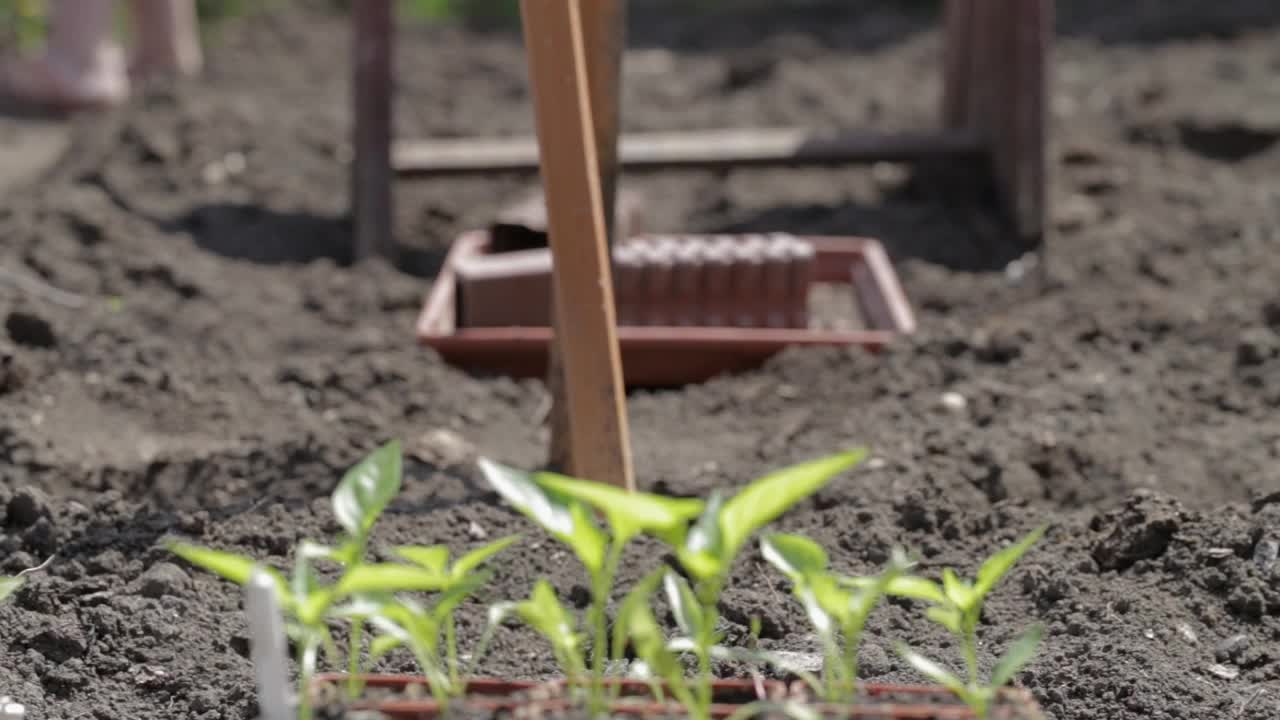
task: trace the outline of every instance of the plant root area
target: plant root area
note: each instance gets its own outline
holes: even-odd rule
[[[1049,252],[1029,254],[1004,234],[980,168],[877,167],[643,174],[624,180],[648,196],[652,228],[694,232],[776,231],[877,236],[891,252],[921,324],[918,334],[879,356],[856,349],[785,351],[757,371],[678,390],[636,391],[629,403],[641,487],[680,496],[739,486],[771,469],[859,444],[872,458],[787,515],[776,527],[813,536],[844,573],[874,573],[898,543],[921,555],[921,571],[974,573],[982,559],[1044,521],[1051,530],[990,599],[981,629],[985,668],[1032,621],[1047,625],[1043,650],[1018,678],[1054,720],[1271,720],[1280,716],[1280,337],[1280,8],[1271,0],[1135,2],[1059,2]],[[485,603],[524,597],[537,577],[549,577],[572,604],[585,604],[585,581],[570,554],[503,506],[479,479],[478,455],[530,468],[546,461],[548,396],[542,382],[471,376],[415,344],[413,323],[451,240],[535,187],[536,177],[512,176],[398,180],[394,226],[404,246],[398,264],[349,262],[349,24],[317,2],[282,4],[212,30],[207,77],[192,87],[145,86],[127,110],[74,122],[71,149],[46,179],[8,192],[0,206],[0,575],[53,561],[0,610],[0,692],[27,704],[29,719],[245,720],[257,711],[241,596],[234,586],[175,561],[162,544],[174,537],[248,554],[285,569],[300,539],[331,540],[338,532],[327,498],[344,470],[388,438],[405,442],[406,487],[379,526],[373,545],[446,543],[456,552],[516,531],[527,540],[503,555],[498,579],[460,613],[464,652],[480,633]],[[686,3],[636,0],[625,75],[626,129],[637,131],[759,126],[930,128],[937,112],[940,38],[932,4],[849,0],[690,9]],[[517,135],[534,127],[518,31],[404,24],[399,37],[395,132],[404,138]],[[811,655],[818,647],[786,585],[751,548],[742,558],[721,607],[729,642],[747,643],[752,617],[760,617],[764,647]],[[958,669],[960,649],[920,619],[921,607],[893,601],[876,611],[862,652],[861,675],[870,682],[920,681],[893,650],[901,640]],[[527,630],[505,627],[475,674],[519,679],[556,676],[549,649]],[[623,586],[661,562],[658,547],[638,542],[624,571]],[[379,669],[412,671],[408,658],[393,654]],[[72,295],[12,281],[12,272]]]

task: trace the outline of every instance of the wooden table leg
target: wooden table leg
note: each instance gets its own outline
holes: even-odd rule
[[[1048,204],[1049,112],[1052,44],[1055,3],[1051,0],[1031,0],[1018,3],[1014,11],[1013,44],[1013,104],[1009,136],[1013,185],[1010,192],[1011,215],[1020,240],[1029,246],[1041,246],[1047,226]]]
[[[379,255],[394,261],[394,243],[392,235],[392,171],[391,167],[392,93],[393,4],[391,0],[363,0],[353,4],[353,94],[355,111],[353,140],[354,156],[351,179],[351,199],[355,233],[354,256],[357,261]]]
[[[622,61],[625,44],[625,0],[596,0],[582,4],[583,37],[591,99],[593,128],[605,221],[606,234],[610,248],[616,240],[617,214],[618,152],[621,110],[620,93]],[[565,380],[559,345],[559,308],[553,308],[552,320],[553,336],[549,351],[547,387],[551,395],[549,465],[552,469],[563,470],[573,465],[569,440],[569,409],[565,392]]]
[[[987,147],[1000,206],[1017,241],[1027,249],[1042,247],[1047,224],[1047,190],[1049,58],[1053,34],[1054,0],[973,0],[969,40],[970,58],[968,121]]]
[[[944,33],[942,119],[942,126],[951,130],[961,130],[970,128],[969,97],[971,84],[973,0],[946,0],[944,11]]]
[[[570,473],[634,490],[634,483],[620,354],[618,345],[609,251],[592,112],[580,0],[522,0],[521,8],[534,100],[542,177],[548,212],[548,234],[553,257],[554,295],[561,331],[558,337],[568,408]]]

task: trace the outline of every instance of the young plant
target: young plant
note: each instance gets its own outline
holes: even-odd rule
[[[296,660],[299,670],[299,718],[309,720],[312,714],[309,686],[317,666],[319,652],[322,647],[331,654],[337,654],[326,620],[334,597],[333,588],[320,587],[311,564],[316,556],[305,543],[296,551],[293,573],[288,580],[274,568],[260,566],[253,558],[181,543],[169,545],[170,550],[188,562],[244,587],[260,567],[276,581],[278,601],[286,618],[286,630],[296,649]]]
[[[611,517],[631,515],[631,529],[648,533],[672,547],[682,568],[694,581],[692,587],[684,577],[668,570],[663,577],[664,591],[683,636],[668,643],[668,649],[691,653],[698,663],[698,679],[691,714],[700,718],[708,716],[712,699],[711,660],[724,652],[720,644],[718,600],[740,550],[753,534],[826,485],[840,473],[862,462],[867,452],[859,449],[795,465],[763,476],[727,500],[716,491],[702,507],[701,513],[681,513],[681,517],[662,516],[672,522],[640,524],[636,518],[649,516],[646,503],[637,503],[634,495],[581,480],[557,485],[559,492],[595,506]],[[689,501],[687,512],[694,509],[693,501]],[[658,497],[665,503],[677,502]]]
[[[358,593],[352,602],[335,610],[335,615],[367,621],[382,633],[370,643],[371,662],[400,646],[410,649],[427,679],[434,696],[443,705],[466,692],[457,645],[455,609],[492,577],[492,571],[481,568],[486,562],[518,540],[520,536],[509,536],[467,553],[450,566],[448,548],[444,546],[410,546],[394,548],[393,552],[412,565],[388,564],[364,565],[346,576],[339,584],[340,591]],[[434,590],[439,593],[432,605],[423,605],[411,599],[394,597],[393,593],[407,589]]]
[[[629,642],[637,658],[632,667],[632,674],[647,681],[656,700],[661,701],[664,696],[663,681],[673,696],[686,707],[694,707],[696,702],[685,679],[684,667],[679,658],[670,648],[659,624],[651,609],[651,599],[660,583],[664,580],[668,569],[664,566],[651,573],[628,592],[618,609],[613,628],[614,660],[621,660]]]
[[[509,617],[514,615],[548,641],[566,679],[572,683],[577,683],[590,676],[585,659],[583,635],[577,630],[575,618],[560,602],[553,587],[545,580],[537,580],[529,598],[523,601],[498,603],[490,608],[489,623],[485,643],[497,627]],[[592,706],[604,704],[602,698],[591,697]]]
[[[369,534],[380,515],[400,490],[402,473],[400,444],[392,441],[373,452],[345,474],[332,496],[333,512],[346,534],[334,548],[303,540],[296,550],[292,576],[287,580],[276,569],[264,568],[277,582],[279,602],[288,620],[286,628],[296,647],[300,677],[299,714],[305,720],[312,712],[308,688],[317,666],[321,647],[332,655],[337,654],[327,622],[334,603],[342,597],[377,591],[379,586],[370,582],[370,576],[377,576],[379,567],[363,565]],[[169,550],[191,563],[243,587],[259,565],[253,558],[182,543],[172,543]],[[335,562],[343,568],[343,574],[333,586],[321,586],[313,565],[322,560]],[[353,674],[357,670],[363,620],[354,616],[349,655]],[[424,589],[436,589],[433,576],[416,578]],[[416,579],[401,573],[397,589],[417,589],[403,585]],[[358,692],[358,685],[352,684],[348,692]]]
[[[903,551],[895,550],[887,567],[875,577],[855,579],[857,583],[842,583],[840,578],[830,572],[828,555],[822,547],[808,538],[787,534],[772,534],[761,541],[763,557],[792,581],[794,594],[801,603],[812,626],[822,642],[825,658],[822,681],[814,690],[829,703],[849,703],[855,698],[858,675],[858,660],[862,634],[869,617],[893,582],[900,579],[911,565]]]
[[[981,683],[977,655],[977,629],[985,600],[999,582],[1025,553],[1042,537],[1046,529],[1042,525],[1017,543],[1002,550],[983,562],[973,583],[960,579],[951,568],[944,570],[941,585],[919,577],[901,577],[890,583],[887,590],[890,594],[924,601],[930,604],[926,616],[955,635],[963,650],[968,679],[961,680],[940,664],[923,656],[903,644],[897,650],[916,670],[952,691],[968,705],[979,718],[986,718],[999,689],[1011,681],[1016,673],[1029,662],[1034,655],[1042,636],[1042,626],[1036,625],[1029,629],[1012,644],[994,668],[988,683]]]
[[[639,534],[648,533],[672,543],[679,543],[689,522],[703,511],[703,503],[695,499],[675,499],[645,493],[629,492],[612,486],[550,473],[527,473],[482,458],[480,467],[489,484],[512,506],[571,549],[588,574],[591,600],[586,617],[591,639],[588,702],[593,711],[602,710],[604,700],[604,678],[608,653],[608,619],[606,613],[617,571],[626,545]],[[607,533],[598,526],[589,505],[602,510],[608,529]],[[555,596],[544,591],[529,600],[546,603]]]

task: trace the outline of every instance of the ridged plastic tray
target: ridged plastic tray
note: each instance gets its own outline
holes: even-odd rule
[[[620,326],[618,332],[625,379],[629,386],[674,386],[704,381],[718,375],[750,370],[788,346],[860,346],[874,351],[915,329],[915,318],[891,264],[880,243],[872,239],[853,237],[799,236],[814,248],[813,282],[850,286],[862,328],[851,330],[787,328]],[[439,353],[447,362],[472,371],[522,377],[545,377],[551,332],[550,327],[467,327],[458,325],[456,267],[467,258],[489,251],[489,231],[480,230],[463,234],[455,242],[427,298],[417,324],[418,341]],[[512,298],[511,302],[549,302],[549,298]]]

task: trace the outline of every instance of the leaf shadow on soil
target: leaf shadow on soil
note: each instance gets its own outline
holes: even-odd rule
[[[353,254],[354,236],[350,214],[330,215],[300,211],[282,212],[257,204],[218,203],[197,206],[179,217],[160,222],[160,227],[166,232],[185,232],[191,234],[200,249],[223,257],[265,265],[304,264],[320,260],[331,260],[340,266],[350,266],[354,260]],[[421,278],[433,278],[443,265],[446,251],[415,247],[397,243],[396,251],[396,268],[409,275]]]
[[[281,212],[256,204],[217,203],[196,206],[185,214],[161,224],[166,232],[186,232],[191,234],[200,248],[224,257],[268,265],[304,263],[322,259],[330,259],[342,265],[349,265],[352,259],[350,219],[345,216],[329,216],[299,211]]]
[[[986,273],[1003,271],[1011,262],[1038,248],[1018,239],[1001,217],[990,182],[974,181],[979,176],[921,164],[899,185],[882,190],[879,203],[848,201],[837,204],[791,203],[758,209],[748,214],[737,215],[710,230],[717,233],[741,233],[782,232],[817,235],[842,234],[877,238],[895,262],[918,260],[961,272]]]

